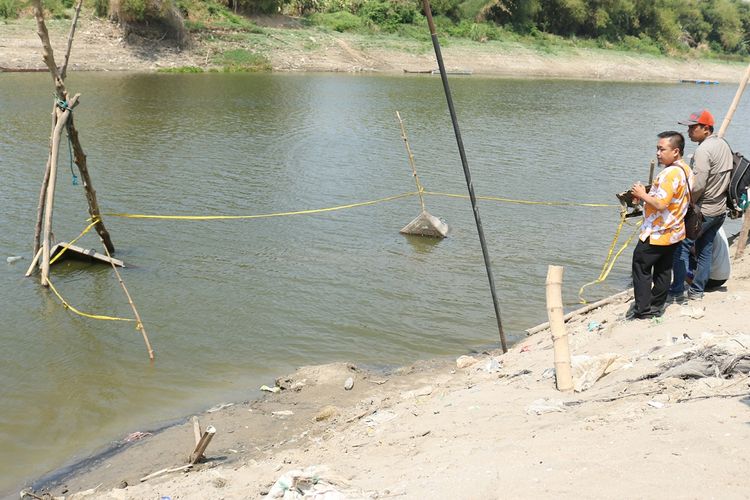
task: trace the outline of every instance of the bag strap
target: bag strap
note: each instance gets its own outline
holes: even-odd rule
[[[683,174],[685,178],[687,195],[688,197],[688,204],[692,206],[691,187],[690,189],[689,179],[684,169],[680,164],[678,167]]]
[[[717,134],[717,137],[724,141],[727,145],[729,147],[730,151],[732,154],[732,156],[734,156],[734,152],[731,146],[726,139],[722,136],[720,138]]]

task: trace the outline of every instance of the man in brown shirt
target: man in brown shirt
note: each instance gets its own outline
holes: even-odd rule
[[[690,163],[694,178],[691,188],[692,201],[699,206],[704,219],[700,235],[695,241],[686,238],[674,254],[673,279],[669,294],[678,299],[684,296],[685,284],[690,248],[694,245],[697,264],[693,281],[688,290],[688,299],[701,299],[709,278],[713,241],[726,216],[726,194],[729,184],[733,163],[732,152],[726,141],[714,134],[714,117],[705,109],[691,114],[689,118],[678,122],[682,125],[687,125],[690,139],[699,144]]]

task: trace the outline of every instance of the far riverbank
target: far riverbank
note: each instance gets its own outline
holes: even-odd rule
[[[133,35],[126,35],[118,25],[83,12],[75,37],[70,66],[73,71],[126,71],[147,72],[188,67],[210,70],[220,66],[221,54],[231,50],[245,50],[267,59],[273,71],[300,72],[397,73],[432,70],[437,67],[429,38],[422,41],[388,35],[363,35],[326,31],[313,27],[302,27],[294,19],[266,17],[254,20],[263,28],[257,33],[228,34],[224,33],[194,39],[187,49],[180,50],[168,41],[147,40]],[[747,64],[700,59],[678,59],[625,52],[584,48],[547,48],[543,51],[516,43],[489,41],[481,43],[463,39],[443,39],[443,55],[448,69],[466,71],[473,74],[503,77],[580,79],[610,81],[670,82],[682,80],[706,80],[722,82],[738,82]],[[40,44],[33,19],[5,20],[1,26],[0,68],[19,70],[43,69]],[[54,48],[60,54],[65,46],[70,20],[47,20]]]

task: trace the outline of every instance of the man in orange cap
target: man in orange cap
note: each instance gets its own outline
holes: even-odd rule
[[[726,216],[726,194],[729,184],[733,162],[732,152],[727,142],[714,133],[714,118],[708,110],[704,109],[693,113],[686,119],[677,122],[688,127],[689,139],[699,144],[689,164],[695,176],[691,186],[692,201],[699,206],[704,219],[700,235],[696,240],[685,239],[675,252],[673,270],[673,281],[669,291],[672,298],[678,301],[684,300],[685,280],[688,267],[689,254],[691,246],[695,245],[695,255],[697,263],[694,279],[687,292],[688,299],[702,299],[705,287],[709,279],[713,241]]]

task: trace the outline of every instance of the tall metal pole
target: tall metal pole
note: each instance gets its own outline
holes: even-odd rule
[[[454,130],[465,176],[468,190],[476,223],[485,265],[493,302],[503,353],[507,352],[507,345],[502,323],[498,298],[496,292],[489,254],[487,248],[480,216],[478,209],[470,172],[465,153],[455,110],[452,99],[446,71],[442,57],[439,42],[436,34],[436,30],[432,16],[429,0],[422,0],[424,11],[426,15],[434,49]]]

